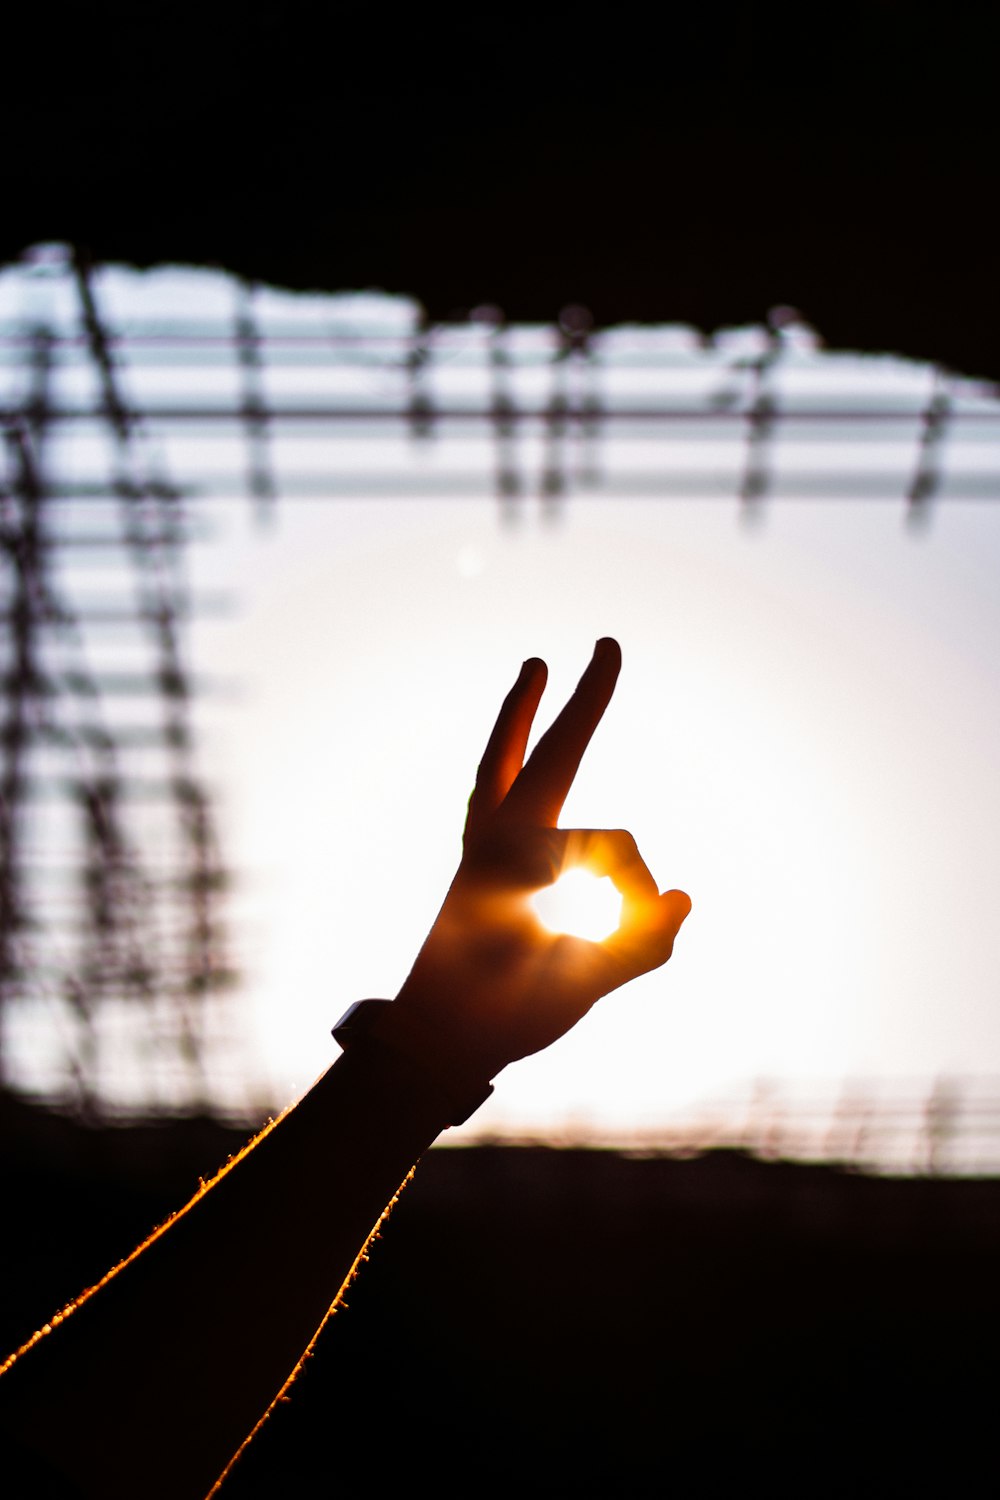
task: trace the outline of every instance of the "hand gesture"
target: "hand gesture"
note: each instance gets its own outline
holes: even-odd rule
[[[665,962],[692,903],[677,889],[661,895],[630,834],[620,830],[563,830],[556,824],[583,755],[613,693],[622,660],[617,642],[603,638],[569,701],[524,764],[526,744],[548,674],[543,661],[528,659],[502,707],[480,765],[466,823],[461,864],[441,910],[393,1009],[399,1023],[431,1040],[441,1065],[489,1079],[508,1062],[546,1047],[576,1023],[602,995]],[[620,927],[601,943],[547,930],[531,908],[530,897],[573,865],[611,879],[623,898]]]

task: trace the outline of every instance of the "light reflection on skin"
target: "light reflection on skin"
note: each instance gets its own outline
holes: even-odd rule
[[[536,893],[530,900],[537,917],[550,932],[568,934],[595,942],[603,941],[617,930],[621,919],[622,897],[610,878],[597,876],[581,867],[566,871],[554,884]]]

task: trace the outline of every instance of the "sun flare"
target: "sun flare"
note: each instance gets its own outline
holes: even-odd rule
[[[540,921],[552,932],[563,933],[597,942],[604,940],[617,930],[621,916],[622,897],[609,877],[596,877],[585,869],[571,869],[560,877],[552,886],[546,887],[532,898],[532,905]]]

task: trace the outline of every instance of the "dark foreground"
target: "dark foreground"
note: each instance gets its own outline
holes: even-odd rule
[[[1000,1493],[996,1372],[1000,1324],[1000,1182],[992,1180],[888,1180],[719,1152],[693,1160],[631,1159],[613,1153],[496,1147],[430,1153],[288,1402],[277,1411],[225,1487],[226,1500],[284,1500],[307,1495],[399,1495],[426,1488],[440,1498],[499,1494],[678,1495],[992,1495]],[[205,1122],[133,1131],[88,1131],[6,1105],[0,1157],[4,1200],[2,1344],[12,1348],[176,1206],[241,1140]]]

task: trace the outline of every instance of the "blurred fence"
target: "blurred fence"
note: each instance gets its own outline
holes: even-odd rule
[[[142,274],[106,266],[84,276],[67,252],[56,247],[0,277],[0,413],[8,426],[29,407],[45,416],[51,493],[65,502],[107,497],[107,443],[141,439],[180,498],[200,500],[250,494],[265,508],[277,498],[496,494],[507,507],[537,496],[556,507],[561,498],[589,493],[738,499],[748,507],[779,497],[895,497],[920,514],[936,500],[1000,497],[1000,397],[993,387],[898,358],[829,353],[790,308],[774,309],[763,327],[725,331],[710,341],[685,327],[593,328],[585,308],[568,307],[553,326],[508,326],[498,308],[482,307],[464,324],[427,325],[414,302],[377,295],[307,296],[247,285],[218,273],[171,269]],[[30,385],[39,338],[46,340],[51,375],[44,396]]]
[[[188,589],[184,555],[212,500],[250,497],[263,516],[278,502],[365,496],[492,496],[512,521],[534,503],[549,517],[585,495],[725,498],[753,516],[773,498],[892,498],[914,519],[925,519],[938,502],[1000,497],[1000,400],[995,389],[899,359],[828,354],[791,309],[775,309],[764,327],[725,332],[708,342],[688,328],[594,329],[584,308],[567,308],[553,326],[508,326],[498,308],[480,307],[466,323],[429,326],[411,301],[372,294],[332,297],[292,296],[212,272],[91,267],[64,247],[51,246],[0,273],[0,614],[3,620],[0,755],[0,1080],[53,1101],[76,1102],[96,1113],[201,1107],[216,1098],[220,1070],[232,1072],[238,1034],[221,901],[227,876],[195,747],[195,676],[186,655],[185,624],[202,604]],[[808,1135],[804,1116],[758,1123],[699,1127],[692,1139],[791,1150]],[[892,1127],[864,1108],[843,1125],[845,1160],[881,1160]],[[956,1127],[940,1101],[921,1128],[927,1162],[945,1160]]]

